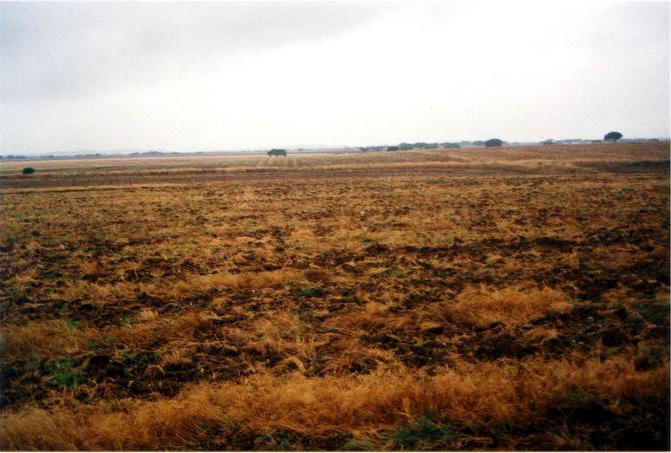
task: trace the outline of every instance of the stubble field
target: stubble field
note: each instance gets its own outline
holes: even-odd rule
[[[222,449],[469,450],[489,449],[660,450],[669,449],[669,142],[291,156],[209,156],[8,162],[0,168],[1,336],[0,448],[16,450],[218,450]],[[24,165],[36,168],[35,175],[21,176]]]

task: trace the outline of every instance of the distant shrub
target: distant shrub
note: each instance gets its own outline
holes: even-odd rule
[[[401,149],[397,146],[389,146],[385,149],[388,151],[398,151]]]
[[[484,142],[484,145],[487,147],[499,147],[503,145],[503,141],[497,138],[493,138]]]
[[[269,156],[287,156],[287,154],[286,150],[282,149],[272,149],[266,153]]]
[[[604,135],[604,141],[610,141],[615,142],[623,137],[623,136],[620,132],[614,131],[612,131]]]
[[[25,175],[29,175],[35,173],[35,169],[31,167],[25,167],[24,169],[23,167],[22,174]]]

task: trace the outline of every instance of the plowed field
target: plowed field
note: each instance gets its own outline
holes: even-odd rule
[[[369,153],[267,156],[209,156],[4,162],[0,171],[1,331],[0,448],[23,450],[218,450],[222,449],[469,450],[662,450],[669,449],[669,142]],[[35,175],[22,176],[23,166],[36,168]]]

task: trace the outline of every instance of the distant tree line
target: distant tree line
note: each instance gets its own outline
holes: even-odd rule
[[[413,143],[403,142],[396,145],[386,145],[363,147],[358,148],[363,152],[370,151],[397,151],[427,149],[451,149],[465,147],[499,147],[509,144],[498,138],[493,138],[486,140],[480,140],[453,142],[419,142]],[[548,139],[536,142],[512,143],[520,145],[530,145],[535,143],[539,143],[543,145],[585,143],[599,143],[603,141],[614,142],[621,140],[623,136],[620,132],[612,131],[604,135],[603,140],[595,139],[559,139],[561,140]],[[629,139],[625,141],[644,141],[653,142],[660,140],[652,137],[651,139]]]
[[[419,150],[424,149],[457,149],[463,146],[485,146],[489,147],[494,146],[501,146],[506,143],[498,138],[487,140],[481,140],[471,141],[432,143],[423,142],[409,143],[404,142],[397,145],[360,148],[363,151],[383,151],[381,150],[392,151]]]
[[[376,150],[399,151],[417,149],[457,149],[463,146],[501,146],[506,143],[499,139],[495,138],[486,141],[482,140],[454,142],[432,143],[419,142],[415,143],[401,143],[398,145],[384,147],[362,148],[362,150]]]
[[[615,142],[623,138],[623,134],[617,131],[611,131],[604,135],[603,140],[593,139],[589,140],[581,139],[567,139],[557,140],[549,139],[539,142],[543,145],[565,144],[586,143],[599,143],[603,141],[610,142]],[[630,139],[627,141],[659,142],[659,139],[655,138],[649,139]]]
[[[0,155],[0,159],[13,160],[23,160],[28,158],[27,156],[19,155],[15,155],[9,154],[11,155],[1,156]]]
[[[433,149],[456,148],[460,148],[460,143],[456,142],[446,142],[442,143],[434,142],[429,143],[425,142],[410,143],[404,142],[397,145],[389,145],[365,147],[358,148],[363,152],[368,151],[401,151],[410,150]]]

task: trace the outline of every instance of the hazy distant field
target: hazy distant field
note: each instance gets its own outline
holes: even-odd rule
[[[1,345],[0,449],[208,450],[233,449],[467,450],[488,449],[669,450],[669,142],[287,156],[217,156],[2,162],[0,169]],[[37,169],[33,176],[20,174],[26,165]]]

